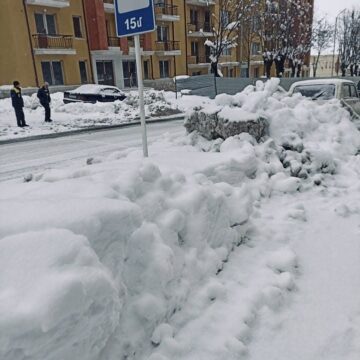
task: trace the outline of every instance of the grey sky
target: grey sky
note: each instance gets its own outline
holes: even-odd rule
[[[339,12],[345,8],[349,8],[350,9],[356,6],[356,7],[360,7],[360,1],[358,0],[315,0],[315,16],[322,16],[327,15],[333,20],[335,20],[336,16]]]

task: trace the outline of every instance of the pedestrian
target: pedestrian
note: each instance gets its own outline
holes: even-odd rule
[[[19,81],[14,81],[13,84],[14,87],[12,88],[10,93],[12,102],[12,105],[14,108],[17,121],[17,125],[20,127],[25,127],[30,126],[25,123],[25,116],[23,111],[24,103],[22,96],[21,90],[20,83]]]
[[[38,90],[37,97],[39,98],[40,102],[40,104],[44,107],[45,111],[45,122],[52,122],[51,117],[51,111],[50,107],[51,99],[49,90],[48,86],[50,85],[46,82],[44,82],[44,85]]]

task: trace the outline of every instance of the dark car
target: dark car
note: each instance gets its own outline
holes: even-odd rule
[[[117,100],[123,101],[126,97],[123,91],[114,86],[100,85],[92,85],[83,85],[73,90],[64,92],[64,96],[63,101],[65,104],[73,102],[85,102],[89,103],[104,102],[113,102]]]

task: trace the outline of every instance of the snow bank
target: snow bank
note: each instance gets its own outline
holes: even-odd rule
[[[218,134],[217,125],[220,119],[226,123],[249,121],[265,117],[269,123],[269,137],[273,141],[278,152],[278,156],[284,168],[288,169],[293,177],[305,178],[316,173],[329,174],[334,174],[345,158],[350,155],[354,155],[360,150],[360,137],[355,123],[351,121],[350,114],[341,106],[339,101],[315,102],[299,95],[291,97],[277,91],[279,79],[273,79],[265,83],[258,81],[255,86],[248,86],[244,91],[233,96],[224,94],[219,95],[213,100],[209,99],[201,104],[194,105],[188,100],[189,109],[186,116],[185,126],[192,131],[194,129],[193,120],[198,118],[200,133],[204,130],[208,139],[214,138],[214,134]],[[279,190],[297,190],[296,180],[291,183],[287,180],[281,186],[281,174],[276,182]]]
[[[0,244],[0,357],[5,360],[26,359],[96,359],[119,322],[119,315],[121,308],[121,300],[118,295],[118,290],[106,268],[101,264],[85,237],[74,234],[67,230],[49,229],[38,232],[29,232],[1,238]]]
[[[0,358],[8,360],[63,359],[146,359],[153,353],[151,359],[191,358],[200,359],[199,354],[219,359],[224,354],[244,355],[251,325],[264,308],[279,310],[288,292],[295,288],[294,280],[298,260],[296,254],[282,244],[278,251],[260,257],[246,277],[256,273],[260,279],[248,289],[237,286],[245,281],[238,273],[232,295],[228,293],[216,274],[222,274],[235,247],[259,231],[268,244],[278,236],[279,223],[274,222],[271,232],[259,225],[257,229],[251,228],[251,216],[257,217],[262,199],[287,193],[295,199],[295,194],[331,181],[333,173],[351,171],[359,173],[359,161],[360,135],[346,111],[336,102],[317,104],[300,97],[287,98],[275,92],[275,81],[263,85],[258,84],[233,97],[223,96],[214,100],[194,98],[182,99],[181,107],[197,103],[209,110],[225,106],[267,116],[270,124],[270,136],[258,144],[250,134],[245,133],[223,140],[208,141],[194,133],[184,136],[165,136],[151,145],[152,160],[142,160],[138,149],[115,153],[107,158],[101,157],[83,162],[84,166],[47,171],[27,177],[27,182],[18,181],[2,183],[0,194],[0,343]],[[293,221],[306,222],[307,216],[300,204],[285,215],[282,225],[293,226]],[[223,319],[224,309],[220,306],[217,319],[202,310],[212,307],[216,299],[222,299],[224,307],[234,309]],[[358,204],[354,202],[336,209],[341,216],[358,211]],[[207,327],[212,340],[195,337]],[[252,243],[236,253],[251,254]],[[226,298],[231,295],[230,299],[243,299],[242,306],[236,300],[227,305]],[[220,338],[217,323],[224,331]],[[246,256],[240,257],[249,266]],[[342,182],[351,181],[344,176]]]
[[[251,212],[251,195],[243,188],[231,197],[226,187],[216,185],[199,175],[187,178],[177,173],[164,174],[152,163],[145,162],[116,176],[104,177],[92,171],[95,165],[87,166],[87,171],[51,171],[20,185],[14,194],[4,191],[1,195],[0,233],[1,265],[0,321],[1,333],[7,335],[0,340],[0,357],[6,359],[85,359],[105,359],[115,353],[138,358],[151,337],[157,338],[168,332],[157,328],[172,314],[178,311],[187,300],[188,294],[202,281],[219,270],[234,246],[240,241],[241,232],[237,224],[246,222]],[[243,201],[235,208],[236,198]],[[19,213],[27,215],[19,222]]]
[[[23,95],[25,107],[24,110],[27,123],[30,127],[21,129],[16,126],[16,121],[10,98],[0,100],[0,139],[6,139],[73,130],[90,126],[111,125],[130,122],[139,119],[138,100],[138,95],[137,91],[131,91],[126,93],[127,98],[123,101],[119,101],[104,103],[99,102],[95,104],[83,103],[75,103],[63,104],[63,93],[59,92],[50,95],[52,99],[51,106],[53,123],[49,124],[44,123],[44,108],[40,105],[36,94],[29,96]],[[176,104],[166,99],[163,91],[146,90],[144,95],[145,109],[145,113],[148,118],[173,115],[181,112]]]

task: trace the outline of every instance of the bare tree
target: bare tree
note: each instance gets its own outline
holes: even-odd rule
[[[316,54],[315,59],[313,63],[313,72],[315,78],[316,76],[319,61],[321,54],[325,49],[329,48],[333,40],[334,32],[334,26],[328,22],[326,18],[322,18],[314,22],[312,33],[312,46],[315,51],[316,49]]]
[[[212,31],[213,35],[212,40],[207,39],[204,44],[209,47],[211,51],[210,57],[211,63],[211,69],[215,76],[216,77],[221,76],[218,67],[219,60],[221,56],[225,51],[236,47],[237,45],[238,30],[240,26],[242,15],[240,10],[244,8],[245,0],[218,0],[218,6],[212,14]]]
[[[266,0],[263,18],[263,39],[265,51],[263,55],[265,68],[267,69],[267,76],[270,76],[270,71],[273,61],[276,67],[276,75],[282,78],[285,68],[285,62],[287,59],[292,70],[292,76],[295,76],[296,69],[299,77],[302,65],[311,47],[311,30],[313,11],[310,1],[304,0]]]
[[[342,76],[345,76],[347,68],[350,66],[351,75],[354,75],[354,70],[360,61],[360,10],[354,10],[349,10],[344,13],[340,21],[339,28],[338,36],[339,46],[339,58]]]
[[[261,23],[262,19],[260,10],[259,5],[256,1],[247,1],[244,5],[242,9],[240,9],[241,13],[241,22],[239,30],[238,28],[239,34],[238,40],[241,51],[240,61],[246,60],[247,64],[247,77],[251,76],[250,75],[250,69],[252,58],[257,55],[262,53],[261,51],[262,43],[261,38],[262,34],[261,30],[262,26]]]

